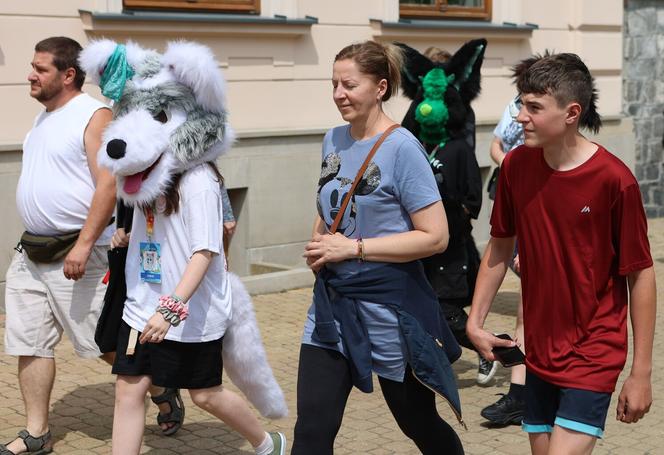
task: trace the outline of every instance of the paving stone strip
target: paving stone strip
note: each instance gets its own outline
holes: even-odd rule
[[[71,455],[110,454],[114,390],[114,379],[108,366],[99,360],[87,361],[75,358],[70,341],[64,340],[56,350],[58,372],[52,397],[51,430],[55,439],[55,453]],[[290,442],[295,419],[296,385],[299,340],[307,308],[311,298],[311,289],[299,289],[294,291],[255,296],[255,307],[269,359],[288,400],[291,413],[289,417],[279,421],[264,421],[267,429],[284,431]],[[477,363],[477,355],[465,349],[461,359],[454,364],[460,390],[464,415],[469,431],[461,429],[446,405],[440,401],[438,409],[459,433],[467,454],[498,454],[513,455],[530,453],[527,438],[517,426],[496,429],[486,426],[479,414],[480,410],[497,399],[496,394],[506,392],[509,384],[509,370],[500,367],[493,381],[486,387],[477,386],[475,382]],[[367,454],[376,455],[417,454],[417,449],[397,428],[379,392],[367,395],[353,390],[335,449],[336,455]],[[196,408],[185,392],[184,398],[187,409],[185,424],[175,437],[162,437],[156,422],[156,407],[147,404],[147,425],[142,454],[162,455],[194,452],[198,454],[254,454],[249,444],[222,423]],[[664,309],[658,312],[653,371],[654,406],[644,420],[634,425],[627,425],[615,421],[616,393],[609,412],[604,440],[598,442],[594,454],[664,454],[664,374]],[[16,376],[16,358],[0,355],[0,442],[9,442],[24,425],[23,406]],[[519,281],[510,273],[502,287],[486,324],[494,331],[512,332],[514,325],[519,287]],[[664,218],[649,220],[651,245],[658,279],[658,302],[664,302]],[[0,314],[0,337],[4,337],[4,317]],[[224,377],[225,384],[235,390],[234,386]],[[625,377],[624,372],[619,382],[619,388]]]

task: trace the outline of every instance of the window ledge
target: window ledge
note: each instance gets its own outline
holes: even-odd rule
[[[308,128],[293,128],[271,129],[254,129],[236,130],[237,136],[240,140],[245,139],[272,137],[284,137],[307,136],[324,136],[325,134],[331,127],[312,127]]]
[[[120,13],[97,12],[85,10],[78,10],[85,30],[94,35],[100,35],[113,32],[130,33],[138,35],[164,34],[211,35],[224,35],[298,37],[310,33],[311,26],[318,23],[318,19],[310,16],[303,18],[293,19],[278,15],[270,17],[234,14],[127,11]]]
[[[4,142],[0,142],[0,152],[22,151],[23,144],[21,143]]]
[[[539,25],[530,23],[522,24],[509,23],[497,24],[488,22],[459,20],[433,20],[405,19],[401,18],[398,22],[388,22],[377,19],[369,19],[373,32],[373,36],[383,37],[387,39],[439,36],[447,30],[454,33],[454,37],[477,37],[477,33],[482,32],[486,37],[497,36],[504,38],[525,39],[531,35],[533,30],[539,29]]]

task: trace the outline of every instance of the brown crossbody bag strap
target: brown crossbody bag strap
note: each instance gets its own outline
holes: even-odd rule
[[[391,132],[400,126],[399,124],[394,124],[387,129],[381,136],[369,152],[363,164],[360,168],[355,178],[349,191],[346,195],[329,231],[331,235],[336,232],[354,192],[373,157],[380,146]]]

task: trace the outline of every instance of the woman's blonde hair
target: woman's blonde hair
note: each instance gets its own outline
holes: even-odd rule
[[[403,63],[403,52],[400,48],[391,44],[383,44],[372,41],[367,41],[360,43],[352,44],[343,48],[335,57],[335,62],[341,60],[350,59],[354,61],[362,73],[373,76],[378,83],[382,78],[386,80],[388,85],[385,93],[382,98],[382,101],[386,101],[396,94],[400,85],[401,77],[400,71]]]

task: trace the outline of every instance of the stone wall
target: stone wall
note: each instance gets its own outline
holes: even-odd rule
[[[636,141],[635,156],[635,173],[640,185],[648,217],[664,217],[664,36],[664,2],[656,0],[628,0],[626,3],[624,31],[623,97],[625,113],[633,117],[634,129]]]

